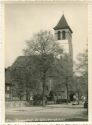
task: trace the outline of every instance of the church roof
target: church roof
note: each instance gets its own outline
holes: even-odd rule
[[[19,56],[12,65],[11,67],[12,69],[15,68],[21,68],[26,66],[26,64],[27,66],[30,60],[31,59],[27,56]]]
[[[11,85],[12,84],[11,80],[11,76],[10,67],[6,69],[5,70],[5,84]]]
[[[31,67],[32,65],[32,69],[33,67],[35,71],[36,70],[38,69],[38,71],[41,66],[40,62],[41,64],[40,57],[39,55],[32,55],[30,56],[19,56],[12,65],[11,68],[11,70],[20,68]],[[50,77],[52,77],[56,75],[54,69],[52,69],[52,71],[50,67],[47,73],[47,76]],[[53,62],[53,57],[51,56],[53,55],[48,55],[48,59],[49,59],[49,57],[51,61],[52,60],[51,62]],[[50,62],[50,61],[48,60],[47,63],[48,65]],[[38,66],[39,64],[39,68]],[[46,63],[45,62],[45,64],[46,64]],[[51,57],[52,57],[52,58],[51,58]]]
[[[53,28],[55,30],[64,29],[68,29],[72,32],[70,33],[73,33],[65,18],[65,16],[63,15],[56,26]]]

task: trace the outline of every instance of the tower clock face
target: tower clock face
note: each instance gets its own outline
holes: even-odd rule
[[[58,45],[59,46],[61,47],[61,50],[62,48],[64,53],[69,53],[69,45],[68,40],[58,40],[56,42]]]

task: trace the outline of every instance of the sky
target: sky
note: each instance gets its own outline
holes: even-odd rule
[[[88,20],[87,15],[88,17],[87,5],[83,4],[64,4],[60,3],[54,4],[43,4],[37,3],[39,4],[23,3],[16,3],[18,4],[13,3],[9,3],[5,5],[5,14],[4,12],[5,20],[5,67],[11,66],[14,61],[15,61],[17,57],[23,55],[23,50],[26,46],[26,42],[24,41],[31,39],[31,38],[33,35],[33,34],[38,32],[41,30],[49,30],[52,32],[54,32],[53,28],[58,23],[63,13],[69,25],[73,31],[72,37],[73,51],[74,60],[76,60],[78,54],[83,52],[85,49],[87,45],[88,33]]]

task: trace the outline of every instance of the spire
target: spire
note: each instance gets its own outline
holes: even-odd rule
[[[71,33],[73,33],[65,18],[64,14],[63,14],[60,20],[57,25],[53,28],[54,30],[65,29],[69,29]]]

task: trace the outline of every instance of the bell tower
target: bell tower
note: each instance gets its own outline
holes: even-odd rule
[[[60,46],[64,49],[64,52],[68,53],[70,56],[72,65],[73,67],[73,55],[72,40],[72,34],[73,32],[67,22],[64,15],[63,14],[57,25],[53,28],[55,33],[55,38],[57,43],[61,45]]]

